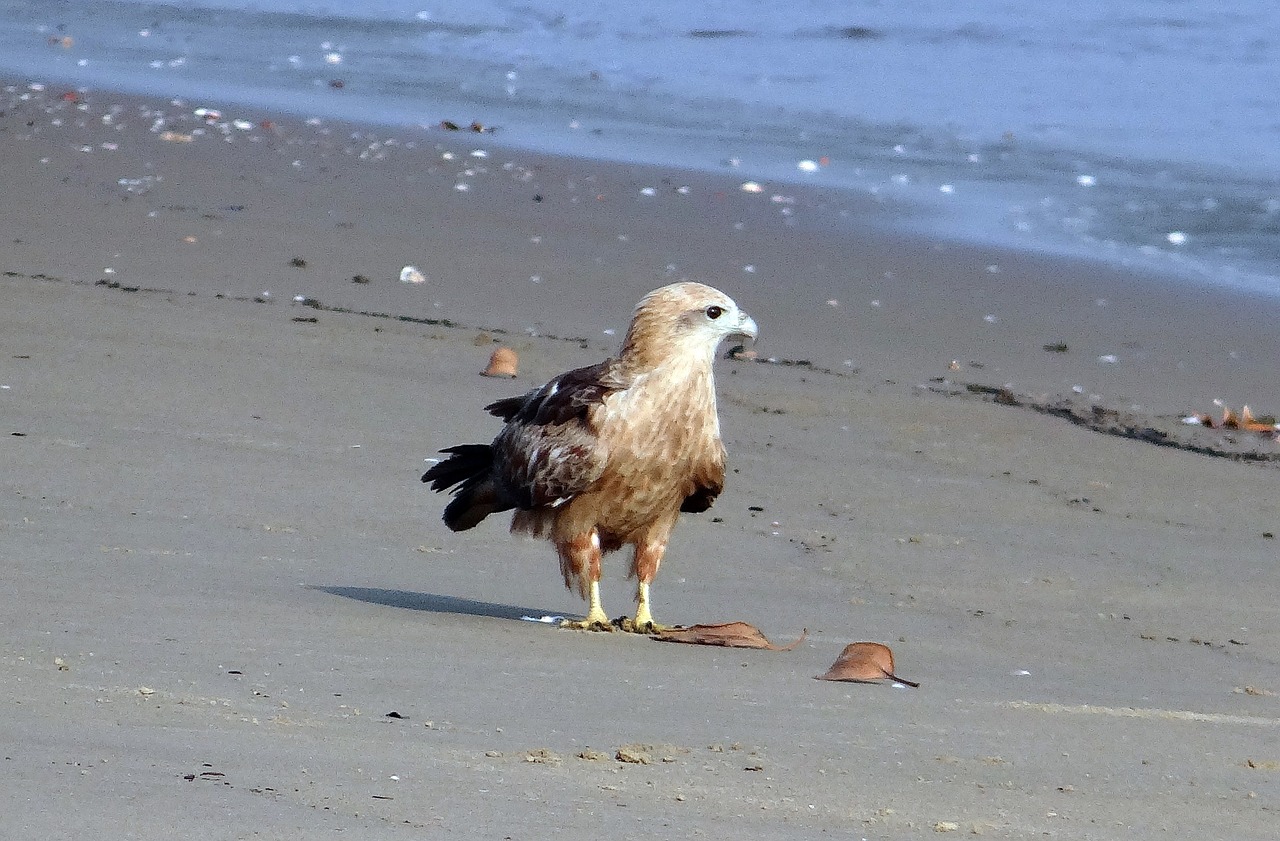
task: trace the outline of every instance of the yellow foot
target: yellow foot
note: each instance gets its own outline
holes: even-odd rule
[[[612,632],[616,629],[602,610],[597,612],[593,610],[583,620],[572,620],[568,619],[562,620],[560,627],[565,629],[591,631],[605,631]]]
[[[614,631],[615,628],[601,606],[598,582],[591,582],[589,595],[590,605],[587,616],[581,620],[563,620],[560,627],[575,630],[598,631]]]
[[[616,624],[619,629],[625,632],[646,635],[654,635],[662,632],[668,630],[670,626],[661,625],[649,619],[641,621],[631,617],[624,617],[616,620]]]
[[[631,633],[651,635],[667,630],[666,626],[659,625],[653,621],[650,606],[650,592],[649,583],[642,582],[638,585],[637,596],[637,608],[634,618],[621,618],[617,623],[621,630]]]

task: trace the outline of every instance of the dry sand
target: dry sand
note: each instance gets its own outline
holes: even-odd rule
[[[882,222],[904,209],[772,185],[756,196],[736,189],[746,174],[718,177],[545,158],[495,147],[491,138],[307,125],[289,118],[224,132],[191,115],[194,107],[90,92],[73,102],[17,85],[3,93],[0,283],[0,540],[6,570],[0,617],[4,838],[419,838],[424,837],[905,838],[951,831],[1005,838],[1273,838],[1280,814],[1280,629],[1275,444],[1252,435],[1186,428],[1177,418],[1225,402],[1278,410],[1276,305],[1103,267],[889,236]],[[673,623],[749,620],[780,643],[810,633],[791,653],[664,645],[634,636],[565,632],[519,618],[579,612],[547,545],[510,538],[500,522],[454,536],[437,519],[444,501],[417,482],[425,460],[443,445],[490,438],[497,426],[479,407],[610,352],[640,293],[684,275],[724,287],[761,323],[760,362],[720,362],[721,418],[734,472],[714,510],[681,522],[655,590],[657,618]],[[853,640],[887,642],[918,689],[814,681]],[[1261,460],[1249,463],[1092,431],[1025,404],[1102,421],[1123,432]],[[496,340],[521,352],[518,381],[477,377]],[[618,615],[631,607],[618,560],[606,565],[605,608]],[[403,265],[417,264],[429,279],[417,287],[396,280]],[[1001,404],[965,386],[1009,387]]]

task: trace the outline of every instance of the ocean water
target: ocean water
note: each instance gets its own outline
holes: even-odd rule
[[[904,223],[943,236],[1096,257],[1164,272],[1183,281],[1231,285],[1280,296],[1280,3],[1264,0],[1211,4],[1187,0],[1078,0],[1066,4],[1013,0],[740,0],[623,2],[619,0],[352,0],[346,3],[299,0],[0,0],[0,78],[44,80],[412,127],[476,120],[498,128],[501,142],[540,150],[732,172],[745,178],[824,184],[906,202],[920,209]]]

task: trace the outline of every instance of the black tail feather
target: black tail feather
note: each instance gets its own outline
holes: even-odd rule
[[[449,458],[434,465],[423,474],[422,481],[430,484],[433,491],[441,491],[457,486],[453,492],[456,496],[446,507],[443,518],[449,529],[456,531],[472,528],[491,513],[509,509],[514,506],[501,502],[492,474],[493,452],[491,445],[467,444],[448,448],[440,451],[451,454]]]
[[[432,490],[441,491],[484,475],[490,471],[493,461],[492,446],[485,444],[465,444],[444,449],[439,452],[451,454],[449,458],[435,464],[423,474],[422,481],[431,483]]]

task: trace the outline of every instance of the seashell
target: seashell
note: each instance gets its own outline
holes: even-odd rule
[[[1248,405],[1242,407],[1240,418],[1240,427],[1248,431],[1272,433],[1276,431],[1277,427],[1273,420],[1260,419],[1255,416]]]
[[[1223,408],[1221,422],[1215,422],[1209,414],[1197,413],[1184,419],[1184,423],[1191,423],[1198,422],[1207,428],[1235,429],[1275,436],[1280,427],[1275,422],[1275,418],[1268,416],[1256,417],[1248,405],[1243,406],[1238,414],[1230,408],[1222,405],[1222,401],[1214,400],[1215,405],[1219,405]]]
[[[417,267],[411,265],[407,265],[400,271],[400,281],[405,283],[420,284],[426,282],[427,278]]]
[[[515,351],[507,347],[497,347],[492,353],[487,367],[480,373],[484,376],[513,378],[517,377],[518,365],[518,357]]]
[[[853,682],[872,682],[888,679],[915,688],[920,684],[897,677],[894,673],[894,659],[891,649],[883,644],[868,642],[855,642],[846,646],[830,669],[826,673],[815,678],[821,680]]]

